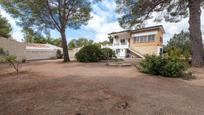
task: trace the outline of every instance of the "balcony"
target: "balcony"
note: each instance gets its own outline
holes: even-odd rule
[[[115,49],[125,49],[129,48],[129,43],[121,43],[123,44],[119,43],[115,43],[110,45],[109,44],[100,46],[103,48],[109,48],[114,50]]]

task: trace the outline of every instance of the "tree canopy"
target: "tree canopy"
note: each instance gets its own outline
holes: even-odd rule
[[[156,21],[160,21],[164,20],[170,22],[178,22],[182,20],[184,18],[189,17],[189,26],[190,38],[192,45],[191,49],[192,53],[192,62],[193,66],[200,66],[204,65],[204,61],[203,46],[202,42],[201,23],[201,7],[203,7],[204,9],[204,0],[116,0],[118,14],[119,12],[121,16],[119,19],[120,25],[125,28],[134,28],[143,26],[145,20],[153,18]]]
[[[7,38],[11,37],[10,36],[10,33],[12,30],[11,26],[8,22],[8,20],[0,15],[0,36]]]
[[[26,27],[38,28],[39,30],[54,29],[60,32],[61,37],[64,56],[64,62],[65,62],[69,61],[69,57],[68,53],[66,36],[65,32],[66,28],[70,28],[77,29],[82,25],[88,24],[87,23],[87,21],[91,18],[90,14],[91,8],[90,4],[91,4],[89,0],[8,0],[1,0],[0,3],[12,16],[18,20],[18,24],[23,26]]]
[[[48,43],[53,45],[61,47],[61,39],[59,38],[51,38],[49,34],[49,33],[47,33],[48,35],[45,36],[40,33],[32,31],[34,30],[30,28],[23,28],[22,32],[24,33],[24,41],[28,43],[40,43],[44,44]]]
[[[161,21],[164,19],[165,21],[172,22],[178,22],[185,18],[189,16],[189,10],[188,12],[190,2],[191,0],[116,0],[117,6],[117,12],[123,15],[119,18],[120,25],[125,28],[127,28],[139,26],[141,25],[148,19],[154,18],[155,21]],[[200,1],[199,6],[203,6],[204,9],[204,1],[200,0],[192,0],[194,1]],[[157,12],[157,14],[154,13]]]
[[[77,48],[89,45],[93,44],[93,40],[89,40],[85,38],[81,38],[77,39],[73,39],[69,42],[68,47],[72,49],[73,48]]]
[[[173,34],[175,35],[168,41],[166,48],[169,49],[167,48],[171,48],[175,47],[173,48],[178,48],[180,49],[182,54],[185,52],[189,52],[190,54],[191,50],[191,44],[190,37],[190,33],[188,32],[181,31],[181,32],[177,34]]]

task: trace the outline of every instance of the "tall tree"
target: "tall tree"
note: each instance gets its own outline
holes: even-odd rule
[[[12,29],[9,23],[8,24],[8,20],[0,15],[0,36],[7,38],[11,37],[10,36],[10,32],[12,31]]]
[[[34,31],[30,28],[25,27],[22,29],[24,41],[27,43],[34,43],[34,39],[35,35]]]
[[[67,27],[75,29],[79,28],[82,25],[87,24],[87,22],[90,18],[90,13],[91,9],[90,2],[89,0],[1,0],[0,3],[13,17],[18,18],[18,24],[28,27],[32,26],[33,28],[37,27],[43,29],[48,29],[46,28],[55,29],[60,32],[61,37],[62,41],[62,45],[64,56],[64,62],[66,62],[70,61],[68,52],[66,36],[65,32]]]
[[[62,42],[60,41],[63,41],[59,38],[53,38],[51,37],[49,32],[43,33],[46,34],[46,37],[41,34],[42,33],[34,32],[35,31],[31,28],[28,28],[24,27],[22,31],[24,35],[24,41],[27,43],[39,43],[44,44],[48,43],[53,45],[61,47],[62,45],[61,46]]]
[[[190,37],[190,33],[188,32],[181,31],[181,32],[177,34],[173,34],[175,35],[168,41],[166,48],[165,46],[166,49],[173,48],[177,48],[181,50],[181,54],[188,53],[190,54],[191,50],[191,44]]]
[[[174,22],[178,22],[184,18],[188,17],[189,15],[189,22],[190,38],[192,42],[192,62],[193,66],[202,66],[204,63],[203,56],[204,58],[203,51],[202,39],[201,30],[201,17],[200,19],[201,13],[201,7],[204,7],[204,0],[116,0],[118,7],[117,11],[122,14],[122,16],[119,20],[120,23],[122,27],[128,28],[135,27],[139,25],[143,24],[144,21],[148,19],[153,18],[157,21],[161,21],[164,19],[165,21]],[[159,13],[159,15],[155,16],[154,13],[155,12]]]

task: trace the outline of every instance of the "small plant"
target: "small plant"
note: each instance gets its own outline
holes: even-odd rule
[[[0,62],[3,62],[4,59],[3,59],[6,53],[4,52],[3,48],[0,48]]]
[[[104,60],[109,60],[115,58],[116,58],[115,52],[111,49],[109,48],[104,48],[102,49],[101,50],[103,55],[102,58]]]
[[[0,56],[2,56],[6,54],[3,49],[4,48],[0,48]]]
[[[57,59],[62,59],[63,55],[61,50],[58,49],[56,52],[56,55]]]
[[[76,58],[79,62],[97,62],[101,60],[103,55],[103,54],[100,47],[99,47],[95,45],[90,45],[83,47],[78,53],[77,52],[75,56]]]
[[[175,58],[171,59],[162,58],[161,56],[149,55],[150,56],[146,56],[144,60],[142,60],[142,61],[139,65],[138,67],[137,65],[138,70],[144,73],[156,75],[160,75],[168,77],[182,77],[183,72],[187,69],[183,63],[179,60]]]
[[[16,60],[17,57],[13,55],[7,55],[6,54],[5,59],[9,64],[9,65],[13,67],[17,73],[18,75],[19,71],[19,63],[20,65],[19,61]]]
[[[10,54],[6,53],[5,52],[1,47],[0,49],[0,61],[8,62],[10,66],[12,66],[15,70],[17,73],[18,75],[19,71],[19,64],[20,64],[18,60],[17,62],[17,57],[13,55],[8,55]]]

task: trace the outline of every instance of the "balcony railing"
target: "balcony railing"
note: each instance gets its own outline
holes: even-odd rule
[[[103,45],[100,47],[105,48],[118,49],[129,48],[129,43],[122,44],[118,43],[119,44],[113,44],[109,45],[111,44]]]

